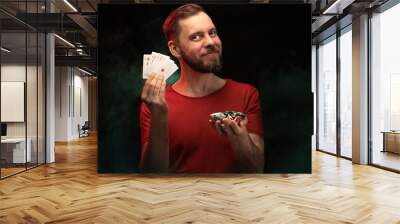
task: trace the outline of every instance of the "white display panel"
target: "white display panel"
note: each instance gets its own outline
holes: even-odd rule
[[[24,82],[1,82],[1,122],[24,122],[24,97],[25,93],[24,88]]]

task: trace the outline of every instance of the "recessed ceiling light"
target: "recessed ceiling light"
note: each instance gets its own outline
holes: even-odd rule
[[[328,8],[324,10],[322,14],[339,14],[343,13],[343,9],[344,9],[354,2],[356,0],[335,0]]]
[[[4,47],[1,47],[1,51],[3,51],[7,53],[10,53],[12,51]]]
[[[77,66],[78,70],[79,70],[84,73],[90,76],[92,76],[92,74],[87,71],[82,69],[78,67]]]
[[[73,11],[78,12],[78,10],[69,2],[67,1],[69,0],[62,0],[66,3],[64,4],[67,4]]]
[[[53,35],[65,43],[73,48],[75,48],[75,45],[74,45],[65,39],[60,36],[56,34]]]

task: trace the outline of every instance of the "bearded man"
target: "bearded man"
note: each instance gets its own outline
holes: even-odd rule
[[[264,164],[264,145],[261,106],[257,89],[248,84],[237,82],[233,80],[220,78],[215,74],[222,69],[222,43],[218,35],[216,27],[211,19],[201,6],[194,4],[186,4],[172,11],[164,22],[163,30],[168,42],[170,53],[179,60],[181,73],[180,78],[176,83],[167,86],[163,74],[151,74],[145,83],[141,94],[142,104],[140,114],[141,140],[142,148],[140,165],[143,172],[162,173],[215,173],[238,172],[246,173],[263,172]],[[244,113],[244,117],[232,119],[227,118],[219,120],[210,119],[210,114],[225,111],[236,111]]]

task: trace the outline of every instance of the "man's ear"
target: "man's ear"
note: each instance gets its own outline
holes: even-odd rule
[[[180,50],[174,41],[170,40],[168,42],[168,47],[172,55],[179,59],[181,57]]]

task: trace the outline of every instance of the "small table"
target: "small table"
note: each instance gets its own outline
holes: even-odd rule
[[[383,133],[383,148],[382,152],[390,152],[398,154],[400,154],[400,131],[384,131],[380,133]]]
[[[1,154],[2,158],[6,160],[6,163],[20,163],[31,162],[31,140],[30,138],[24,139],[26,138],[7,138],[5,139],[1,139],[2,150]],[[26,139],[28,143],[25,152],[25,141]]]

